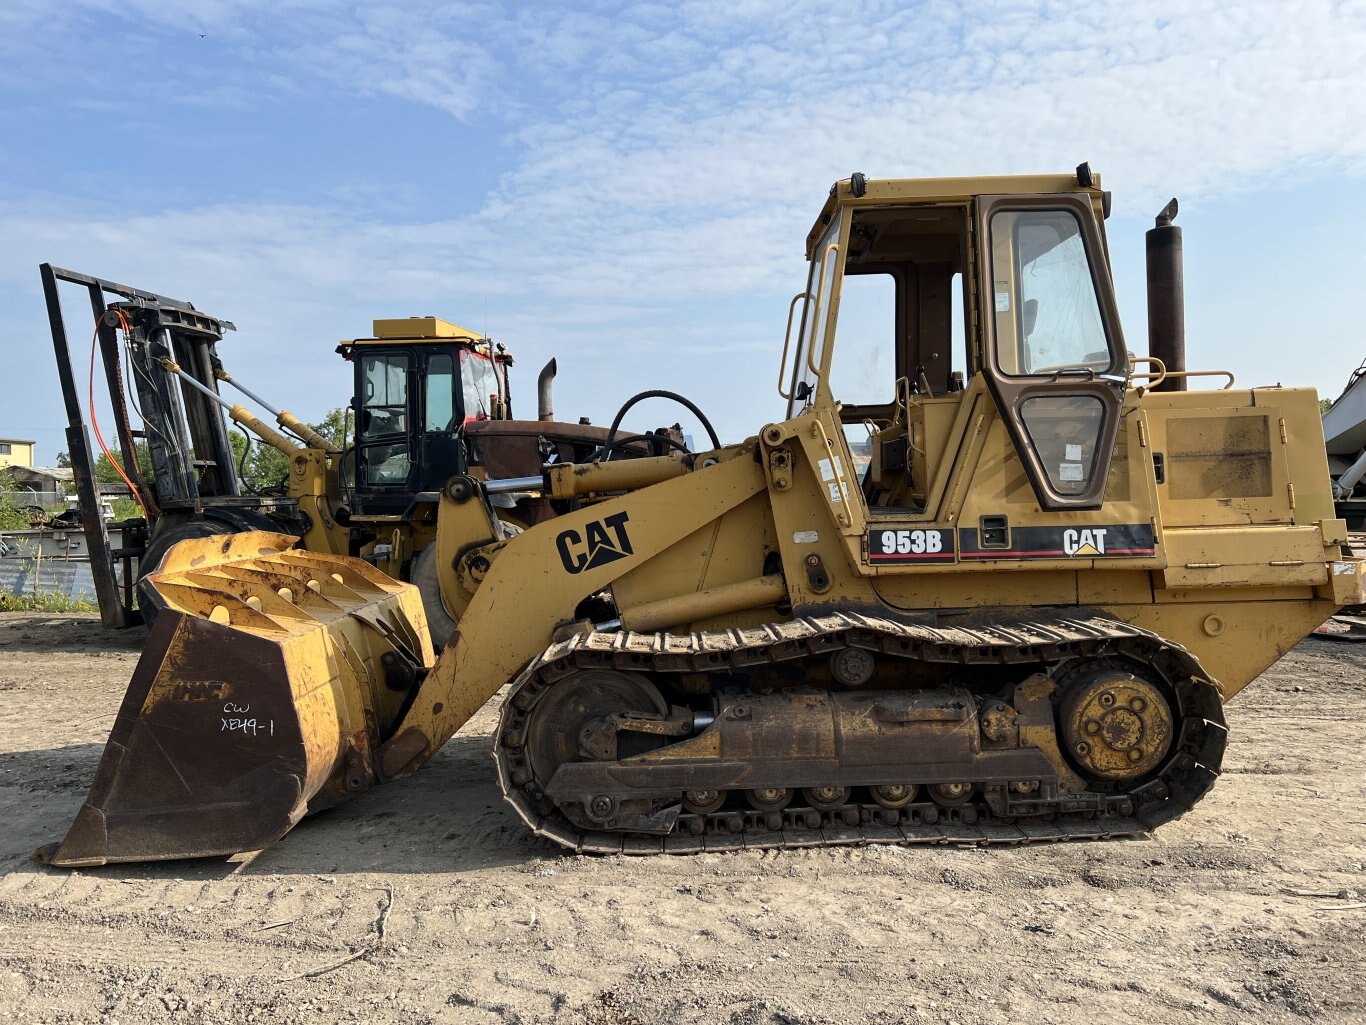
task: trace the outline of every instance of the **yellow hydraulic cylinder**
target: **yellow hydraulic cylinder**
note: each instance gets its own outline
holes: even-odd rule
[[[667,455],[665,456],[576,464],[552,464],[546,468],[545,475],[549,496],[555,499],[567,499],[588,494],[632,490],[650,486],[691,472],[691,456]]]
[[[291,455],[303,450],[300,446],[256,417],[240,403],[227,408],[227,414],[230,418],[258,436],[266,443],[287,455]]]
[[[230,418],[255,434],[268,444],[287,455],[293,455],[303,450],[299,445],[262,422],[241,404],[231,405],[217,393],[185,371],[172,359],[163,359],[159,361],[165,370],[224,408]],[[332,451],[325,441],[319,438],[325,451]],[[228,379],[220,373],[220,378]]]
[[[788,598],[788,590],[783,577],[775,574],[632,606],[620,610],[622,629],[640,632],[656,632],[680,625],[751,609],[776,605]]]
[[[309,446],[330,453],[338,452],[337,447],[285,409],[277,413],[277,422],[283,427],[305,441]]]
[[[330,454],[337,454],[339,451],[337,447],[287,410],[277,410],[253,392],[237,381],[220,366],[215,369],[215,378],[230,385],[249,397],[273,414],[280,426],[302,440],[307,446],[319,449]]]

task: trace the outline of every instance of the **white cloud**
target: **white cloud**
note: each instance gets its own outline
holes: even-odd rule
[[[265,95],[303,110],[316,93],[386,95],[504,128],[517,161],[471,214],[398,223],[323,195],[267,204],[178,197],[170,210],[150,200],[134,211],[85,206],[74,216],[53,198],[9,201],[0,211],[8,243],[0,280],[31,294],[36,258],[59,258],[195,298],[261,330],[266,349],[310,338],[293,365],[301,372],[335,335],[360,333],[370,316],[410,306],[478,323],[486,296],[498,332],[536,362],[554,350],[614,359],[609,397],[581,385],[574,395],[598,410],[665,375],[700,394],[736,395],[771,376],[788,295],[800,286],[801,242],[830,182],[858,168],[878,177],[1066,170],[1085,158],[1103,172],[1121,211],[1153,211],[1175,193],[1189,210],[1225,194],[1316,170],[1359,175],[1366,169],[1366,85],[1358,62],[1366,47],[1366,7],[1358,3],[1040,3],[740,2],[573,9],[442,3],[346,6],[314,0],[221,0],[208,4],[152,0],[71,0],[51,22],[49,4],[17,0],[8,10],[11,90],[32,63],[38,80],[96,94],[129,71],[118,63],[72,58],[61,43],[93,10],[172,40],[204,31],[232,56],[214,74],[181,61],[168,84],[183,102],[243,103]],[[755,427],[752,410],[730,402],[730,434]],[[715,346],[730,341],[732,356],[718,364]],[[126,95],[150,102],[136,78]],[[139,236],[159,239],[154,248],[128,245]]]

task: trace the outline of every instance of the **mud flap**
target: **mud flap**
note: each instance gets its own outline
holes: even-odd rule
[[[391,729],[432,654],[416,590],[354,560],[288,551],[292,538],[264,533],[184,541],[169,553],[162,572],[147,577],[162,607],[121,706],[87,799],[62,843],[37,851],[37,858],[59,867],[225,855],[261,849],[279,839],[309,811],[334,804],[374,783],[373,751]],[[399,678],[385,669],[397,660],[412,670]]]

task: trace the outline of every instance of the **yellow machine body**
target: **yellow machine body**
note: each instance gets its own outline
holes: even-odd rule
[[[503,791],[530,828],[578,850],[645,852],[856,842],[1005,842],[1142,833],[1189,810],[1217,779],[1226,737],[1221,707],[1340,606],[1363,601],[1366,576],[1334,511],[1315,393],[1301,388],[1162,391],[1163,381],[1200,375],[1129,357],[1114,308],[1098,179],[1055,177],[838,182],[808,238],[809,284],[794,298],[778,385],[789,413],[742,442],[710,452],[546,468],[543,493],[579,507],[508,538],[489,499],[495,484],[455,477],[441,493],[436,529],[438,582],[456,630],[433,658],[420,611],[401,585],[353,581],[355,560],[312,556],[304,590],[270,574],[304,557],[285,551],[215,555],[212,538],[151,581],[165,606],[142,664],[117,728],[156,731],[168,704],[210,744],[226,744],[217,703],[191,696],[220,683],[236,705],[272,701],[270,716],[299,722],[294,751],[275,762],[298,785],[241,826],[238,850],[284,833],[307,807],[416,771],[502,687],[512,682],[493,744]],[[112,742],[94,792],[67,841],[48,856],[59,865],[220,853],[235,846],[227,835],[200,842],[193,800],[168,798],[188,771],[210,790],[224,781],[210,763],[133,775],[123,745]],[[896,282],[895,365],[878,402],[841,401],[835,367],[864,356],[841,332],[842,298],[851,278],[873,272]],[[253,645],[265,670],[249,675],[195,658],[202,631],[222,653]],[[130,846],[88,824],[117,818],[147,827]],[[957,284],[963,338],[952,356],[948,287]],[[352,712],[314,716],[316,693]],[[316,614],[319,593],[338,609]]]
[[[472,341],[482,340],[482,335],[436,317],[410,317],[408,318],[378,318],[373,321],[374,340],[395,340],[408,341],[416,339],[463,338]]]

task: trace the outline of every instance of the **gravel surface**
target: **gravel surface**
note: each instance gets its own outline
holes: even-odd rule
[[[76,872],[45,869],[28,860],[32,848],[59,837],[81,803],[145,633],[105,633],[90,616],[0,615],[0,1022],[219,1022],[726,1023],[1117,1022],[1366,1022],[1366,661],[1366,646],[1307,640],[1230,704],[1226,775],[1196,810],[1148,840],[985,849],[870,847],[650,858],[572,856],[528,835],[499,796],[488,749],[495,708],[487,708],[418,775],[308,820],[256,859],[119,866]]]

